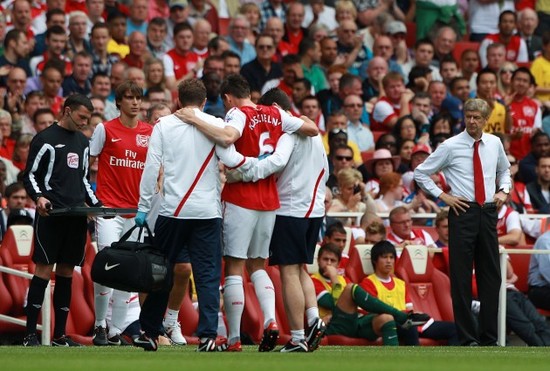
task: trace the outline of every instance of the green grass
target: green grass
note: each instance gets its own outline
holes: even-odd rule
[[[366,371],[445,370],[523,371],[530,370],[545,371],[550,364],[550,348],[536,348],[518,347],[496,348],[420,347],[415,348],[363,347],[350,347],[326,346],[312,354],[257,353],[257,347],[244,347],[243,353],[195,353],[195,346],[179,347],[161,347],[156,353],[145,352],[137,348],[91,347],[63,349],[50,347],[30,348],[3,346],[0,350],[0,369],[5,370],[92,370],[96,371],[141,370],[183,370],[187,371],[210,370],[244,371],[253,370],[265,371],[276,370],[320,371],[324,370],[339,371],[362,370]]]

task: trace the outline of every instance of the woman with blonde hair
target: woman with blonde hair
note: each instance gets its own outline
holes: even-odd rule
[[[498,91],[502,99],[506,100],[512,93],[512,88],[511,84],[512,76],[513,72],[518,68],[517,65],[512,62],[506,61],[499,69],[497,77],[498,77],[497,84]]]
[[[250,45],[255,45],[255,41],[260,32],[259,26],[261,17],[260,9],[259,5],[253,2],[245,2],[239,9],[239,13],[245,16],[248,21],[250,25],[250,32],[248,33],[247,40],[252,44]]]
[[[351,168],[343,169],[337,174],[338,187],[339,194],[334,198],[330,207],[329,212],[359,212],[364,213],[367,208],[366,204],[362,201],[364,197],[364,189],[365,189],[361,173],[355,169]],[[342,223],[347,226],[352,225],[353,218],[342,218]]]

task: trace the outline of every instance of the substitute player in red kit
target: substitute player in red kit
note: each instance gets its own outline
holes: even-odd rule
[[[221,195],[224,205],[223,233],[225,268],[224,301],[229,333],[228,342],[225,346],[226,351],[241,351],[240,332],[241,319],[244,307],[244,292],[242,278],[242,273],[245,262],[264,316],[264,333],[258,351],[270,351],[274,349],[279,332],[275,317],[275,294],[272,282],[264,269],[265,260],[268,256],[271,237],[275,220],[275,211],[280,207],[275,179],[271,176],[258,182],[226,184]],[[318,129],[313,121],[304,116],[299,118],[291,116],[277,107],[256,105],[250,99],[250,89],[247,81],[241,75],[229,75],[222,84],[220,91],[226,107],[230,109],[225,118],[226,127],[222,128],[215,127],[196,117],[193,111],[184,109],[177,114],[185,121],[193,124],[202,132],[217,143],[226,146],[234,143],[238,152],[247,157],[259,157],[272,154],[279,138],[285,132],[289,133],[298,132],[303,135],[314,136],[318,134]]]
[[[120,208],[137,208],[139,197],[139,186],[147,154],[149,142],[153,126],[138,120],[143,94],[142,88],[130,81],[125,81],[116,88],[115,95],[116,104],[120,111],[120,116],[114,119],[98,125],[95,130],[90,143],[90,164],[98,159],[97,194],[107,207]],[[93,339],[94,345],[122,345],[126,341],[119,335],[123,332],[128,309],[128,304],[131,293],[122,292],[114,296],[111,325],[106,333],[106,318],[109,301],[114,290],[94,282],[95,306],[95,314],[96,318]],[[97,238],[99,251],[119,239],[124,233],[134,226],[133,218],[121,215],[109,219],[97,218]]]

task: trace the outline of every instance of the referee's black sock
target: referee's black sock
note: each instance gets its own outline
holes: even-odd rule
[[[55,316],[54,339],[57,339],[65,335],[65,329],[70,306],[72,285],[72,277],[64,277],[56,275],[53,299]]]
[[[35,275],[32,279],[30,283],[27,298],[27,304],[25,309],[27,316],[27,321],[26,330],[28,334],[36,333],[37,329],[37,322],[40,311],[43,303],[45,291],[49,281],[41,278]]]

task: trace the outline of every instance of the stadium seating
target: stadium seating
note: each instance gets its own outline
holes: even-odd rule
[[[409,294],[414,306],[415,311],[428,313],[434,320],[454,321],[454,318],[450,293],[450,283],[449,279],[445,274],[434,268],[431,260],[425,246],[409,245],[403,251],[399,260],[396,265],[395,273],[407,283],[410,289]]]
[[[370,256],[370,251],[373,245],[356,245],[350,249],[349,260],[345,272],[347,277],[353,282],[358,283],[362,281],[364,277],[368,276],[369,274],[373,273],[373,269]]]
[[[414,48],[415,42],[416,44],[416,39],[417,27],[415,22],[405,22],[406,28],[407,28],[406,39],[406,44],[408,48]]]
[[[218,21],[219,27],[219,35],[222,36],[227,36],[229,32],[229,24],[231,20],[230,18],[219,18],[219,23]]]
[[[73,271],[72,291],[69,316],[67,322],[66,329],[66,333],[74,340],[84,345],[92,345],[92,333],[95,322],[95,316],[93,306],[91,308],[86,299],[85,284],[83,275],[77,270]]]

